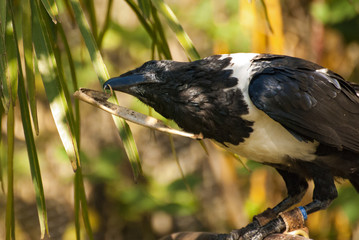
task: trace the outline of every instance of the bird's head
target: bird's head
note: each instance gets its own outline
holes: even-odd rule
[[[172,118],[172,110],[170,106],[176,101],[179,81],[176,81],[176,77],[173,75],[183,63],[166,60],[159,61],[153,60],[145,63],[140,67],[123,74],[117,77],[112,78],[105,82],[104,87],[106,89],[112,88],[114,90],[124,92],[132,95],[136,97],[146,104],[152,107],[167,118]]]
[[[181,127],[186,131],[194,133],[201,133],[206,137],[215,139],[220,142],[238,142],[233,140],[230,133],[225,137],[220,137],[215,129],[222,130],[221,124],[226,124],[226,121],[234,121],[241,115],[248,112],[247,106],[243,103],[243,95],[236,87],[238,79],[232,76],[233,71],[229,66],[231,61],[231,57],[223,58],[220,56],[214,56],[192,62],[179,62],[166,60],[146,62],[140,67],[105,82],[104,89],[112,89],[130,94],[136,97],[153,108],[162,115],[167,118],[172,119]]]

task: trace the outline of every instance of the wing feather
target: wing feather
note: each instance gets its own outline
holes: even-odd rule
[[[281,124],[297,138],[304,141],[310,141],[315,140],[321,143],[338,148],[340,150],[344,148],[359,153],[359,98],[356,92],[356,86],[346,81],[338,75],[316,64],[297,58],[275,55],[262,55],[253,61],[252,66],[253,72],[249,89],[249,96],[256,107],[263,111],[273,119]]]

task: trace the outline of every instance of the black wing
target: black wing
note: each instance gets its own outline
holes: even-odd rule
[[[249,89],[249,96],[256,107],[263,111],[273,119],[281,124],[297,138],[304,141],[310,141],[315,140],[321,143],[338,148],[340,150],[344,148],[359,153],[359,98],[356,92],[356,87],[338,75],[318,65],[298,58],[276,55],[261,55],[253,60],[252,67],[253,72]]]

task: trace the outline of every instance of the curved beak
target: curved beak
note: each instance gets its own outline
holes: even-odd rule
[[[112,78],[106,81],[103,86],[104,89],[111,89],[120,91],[123,90],[127,89],[130,87],[146,81],[146,79],[143,75],[139,74],[132,74],[134,75],[130,75],[121,77],[122,76]]]

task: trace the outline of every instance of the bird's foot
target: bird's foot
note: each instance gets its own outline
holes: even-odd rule
[[[258,215],[254,217],[254,221],[242,229],[234,230],[228,236],[227,240],[262,240],[267,236],[274,233],[289,233],[299,229],[301,230],[305,229],[306,211],[302,208],[296,208],[287,212],[281,213],[273,219],[268,221],[263,221],[264,225],[261,225],[258,219]],[[301,233],[306,231],[300,231]],[[269,210],[267,209],[265,212]]]

